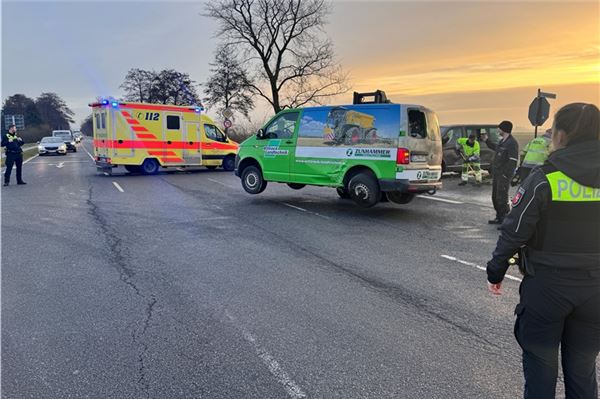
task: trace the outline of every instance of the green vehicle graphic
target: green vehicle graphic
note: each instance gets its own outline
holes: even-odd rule
[[[372,144],[377,141],[377,130],[375,127],[375,118],[371,115],[342,107],[334,107],[328,114],[324,131],[324,139],[335,145],[341,145]]]

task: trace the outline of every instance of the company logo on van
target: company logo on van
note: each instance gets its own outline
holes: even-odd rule
[[[289,151],[280,149],[279,147],[281,143],[281,140],[270,140],[267,145],[263,147],[264,151],[264,156],[267,157],[274,157],[280,155],[284,155],[282,156],[288,155]]]
[[[391,149],[373,148],[358,148],[353,150],[351,149],[347,150],[346,154],[350,157],[371,158],[391,158]]]

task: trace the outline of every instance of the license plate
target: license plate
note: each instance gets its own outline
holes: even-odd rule
[[[427,157],[426,155],[422,155],[415,154],[411,155],[411,162],[425,162],[427,161]]]
[[[396,179],[406,179],[410,181],[438,180],[439,180],[441,175],[441,171],[437,170],[407,170],[396,173]]]

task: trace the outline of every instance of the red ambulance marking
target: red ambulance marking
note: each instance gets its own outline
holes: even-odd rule
[[[196,113],[195,108],[191,108],[171,106],[153,105],[146,104],[142,105],[138,104],[132,104],[130,107],[137,109],[152,110],[157,110],[177,112],[187,112]],[[124,108],[129,106],[127,104],[123,104]]]
[[[141,126],[131,126],[132,130],[136,132],[146,132],[149,130],[145,127],[140,125]]]
[[[137,125],[139,125],[139,122],[137,120],[133,119],[131,119],[127,118],[127,122],[130,124]]]
[[[121,112],[124,117],[128,118],[132,118],[132,116],[128,113],[130,112],[124,111]]]
[[[182,163],[185,161],[181,158],[173,157],[166,157],[160,159],[165,163]]]
[[[148,151],[149,156],[150,155],[161,156],[173,156],[177,154],[173,151]]]
[[[138,138],[145,139],[156,139],[156,136],[154,134],[148,133],[136,133],[136,135]]]

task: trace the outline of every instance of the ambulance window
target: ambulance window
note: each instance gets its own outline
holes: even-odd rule
[[[296,124],[300,112],[289,112],[279,116],[266,128],[265,134],[266,138],[290,138],[293,136]]]
[[[101,113],[101,128],[104,129],[106,128],[106,113],[102,112],[104,113]]]
[[[179,130],[180,128],[180,120],[179,116],[171,115],[167,115],[166,119],[167,123],[167,129],[172,130]]]
[[[409,130],[409,136],[416,138],[425,138],[427,135],[427,126],[425,117],[424,113],[418,110],[408,110]]]
[[[96,114],[94,115],[95,117],[96,125],[96,129],[100,129],[101,128],[100,121],[100,114]]]

